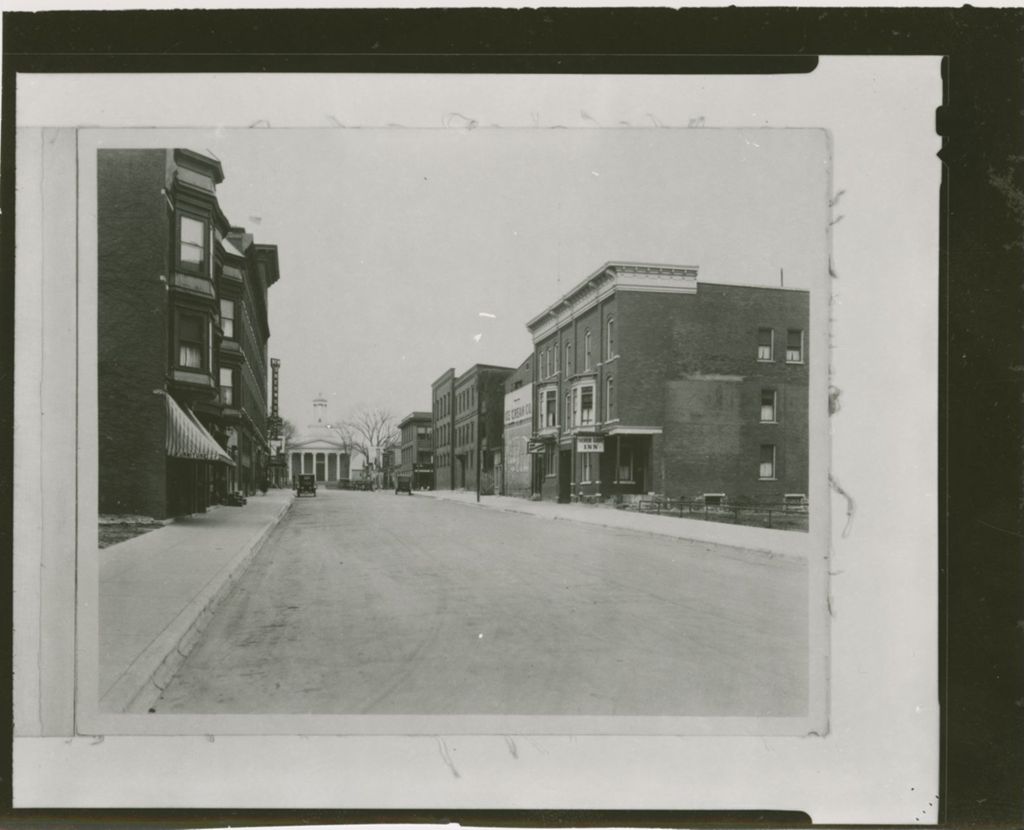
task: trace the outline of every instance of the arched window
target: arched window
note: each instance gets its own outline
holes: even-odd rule
[[[609,359],[615,356],[615,322],[614,317],[609,317],[606,324],[606,351],[605,360]]]
[[[591,333],[589,329],[586,329],[584,336],[584,371],[590,371],[592,367]]]
[[[572,373],[571,362],[571,351],[572,347],[570,343],[566,343],[565,348],[565,364],[564,371],[567,377]]]
[[[613,377],[608,377],[606,381],[606,394],[605,398],[606,408],[606,420],[612,420],[614,417],[614,381]]]

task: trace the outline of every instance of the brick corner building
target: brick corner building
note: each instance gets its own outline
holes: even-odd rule
[[[276,246],[257,244],[242,228],[232,227],[219,208],[215,187],[225,179],[219,160],[185,149],[101,149],[97,152],[99,488],[100,513],[139,513],[160,518],[202,511],[235,489],[253,494],[268,474],[267,395],[268,289],[280,278]]]
[[[674,498],[761,504],[782,502],[785,496],[806,495],[808,478],[808,359],[809,293],[805,290],[697,282],[697,267],[614,262],[607,263],[526,324],[534,342],[535,373],[533,494],[560,501],[626,499],[648,492]]]

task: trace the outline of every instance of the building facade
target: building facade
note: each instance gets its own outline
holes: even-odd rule
[[[454,474],[455,454],[454,456],[453,410],[455,373],[453,368],[449,368],[432,383],[432,428],[434,467],[434,489],[453,489],[455,479]]]
[[[287,452],[292,481],[300,474],[311,474],[315,476],[317,483],[325,486],[336,485],[350,479],[351,446],[342,432],[326,421],[327,400],[319,395],[313,402],[314,421],[291,437],[287,445]]]
[[[534,360],[532,354],[505,381],[502,472],[500,487],[501,494],[528,498],[532,492],[532,458],[529,451],[534,429],[533,416],[533,374]]]
[[[696,267],[608,263],[527,323],[535,346],[533,493],[560,501],[626,499],[646,492],[669,497],[758,504],[781,503],[786,495],[806,495],[808,470],[808,356],[809,294],[805,290],[698,283]]]
[[[254,493],[267,476],[267,311],[268,289],[280,278],[276,247],[256,244],[243,229],[232,227],[220,209],[215,188],[225,179],[220,161],[185,149],[101,150],[97,153],[98,297],[99,494],[102,513],[136,513],[160,518],[202,511],[234,489]]]
[[[400,422],[399,427],[401,437],[399,475],[408,476],[414,489],[433,489],[433,442],[432,413],[416,411],[408,415]]]
[[[501,476],[502,452],[502,423],[504,411],[504,381],[514,370],[510,368],[477,363],[456,378],[453,369],[448,370],[433,384],[435,457],[435,489],[476,489],[479,481],[481,493],[493,493]]]

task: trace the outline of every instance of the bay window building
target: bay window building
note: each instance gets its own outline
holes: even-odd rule
[[[276,246],[256,244],[243,229],[232,227],[220,209],[215,188],[225,179],[219,160],[186,149],[100,149],[97,155],[99,446],[101,513],[134,513],[162,518],[201,511],[234,489],[254,493],[265,476],[269,450],[267,439],[267,297],[279,274]]]

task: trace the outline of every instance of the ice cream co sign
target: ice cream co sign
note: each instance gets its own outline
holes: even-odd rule
[[[504,424],[508,426],[532,420],[532,382],[505,394],[504,411]]]

